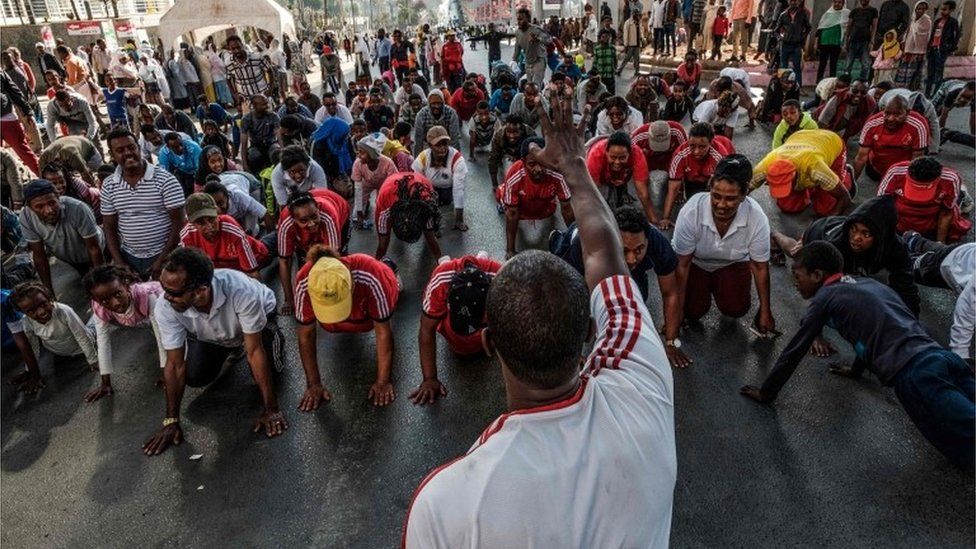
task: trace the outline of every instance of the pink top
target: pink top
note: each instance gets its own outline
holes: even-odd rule
[[[154,301],[162,295],[163,291],[158,281],[133,284],[130,288],[132,295],[132,302],[129,309],[126,313],[119,314],[107,309],[95,301],[91,301],[92,311],[97,317],[107,323],[131,327],[138,326],[152,313],[150,300]]]

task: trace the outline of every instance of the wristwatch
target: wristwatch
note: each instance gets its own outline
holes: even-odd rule
[[[177,417],[167,417],[162,421],[162,425],[163,427],[167,427],[173,424],[179,423],[180,419]]]
[[[665,341],[665,345],[668,347],[672,347],[676,349],[680,349],[681,345],[681,341],[678,337],[673,339]]]

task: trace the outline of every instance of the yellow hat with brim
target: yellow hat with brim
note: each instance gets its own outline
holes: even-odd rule
[[[349,318],[352,307],[352,295],[353,283],[351,273],[343,263],[335,258],[324,257],[318,259],[308,274],[307,287],[314,314],[318,321],[325,324],[332,324],[342,322]]]

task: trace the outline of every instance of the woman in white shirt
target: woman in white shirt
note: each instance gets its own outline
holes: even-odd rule
[[[605,108],[597,116],[595,137],[609,135],[618,131],[623,131],[629,135],[639,128],[643,123],[643,115],[641,111],[629,105],[626,99],[616,96],[606,100]]]
[[[722,159],[716,167],[707,192],[692,196],[678,214],[672,243],[678,256],[677,280],[683,296],[683,314],[687,319],[698,320],[708,312],[713,298],[719,311],[726,316],[739,318],[747,314],[752,305],[750,282],[754,280],[759,299],[759,309],[751,329],[764,336],[775,331],[775,322],[771,311],[769,266],[770,250],[770,233],[769,222],[760,205],[747,195],[752,173],[751,164],[743,155],[733,154]]]
[[[718,98],[702,101],[695,110],[692,117],[694,122],[706,123],[712,126],[716,135],[723,135],[731,140],[733,136],[735,127],[738,122],[739,114],[738,110],[739,98],[736,94],[730,91],[723,91]]]
[[[84,278],[83,283],[87,292],[91,299],[92,319],[90,323],[94,324],[97,344],[98,364],[101,381],[100,386],[86,394],[85,402],[94,402],[103,397],[112,395],[114,391],[111,382],[111,375],[113,371],[113,358],[112,335],[126,329],[152,330],[156,342],[160,369],[165,365],[165,353],[161,344],[158,327],[154,315],[155,306],[162,297],[163,291],[158,281],[140,283],[131,272],[113,265],[104,265],[92,269]]]

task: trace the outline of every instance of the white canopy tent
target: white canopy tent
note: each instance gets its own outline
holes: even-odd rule
[[[273,0],[179,0],[160,18],[159,35],[164,47],[168,50],[176,46],[181,37],[189,34],[192,38],[184,41],[200,45],[208,36],[231,27],[251,26],[268,32],[279,38],[285,33],[292,37],[296,36],[295,22],[291,12]]]

